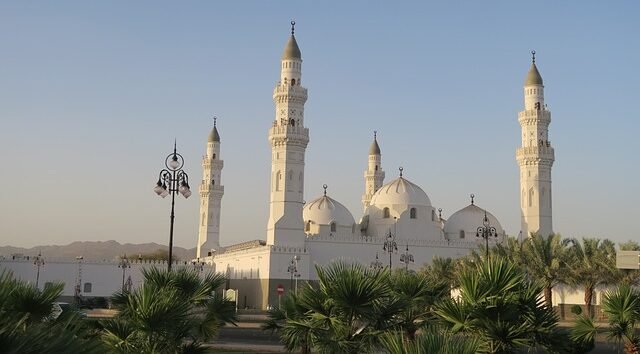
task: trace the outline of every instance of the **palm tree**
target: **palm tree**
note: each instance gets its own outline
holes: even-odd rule
[[[437,256],[433,258],[433,259],[430,265],[425,266],[421,271],[421,273],[425,274],[432,283],[444,283],[451,289],[457,287],[457,272],[459,268],[459,262],[451,258],[444,258]]]
[[[594,290],[597,286],[612,284],[619,278],[619,273],[615,265],[616,252],[613,242],[607,239],[603,240],[592,238],[583,238],[581,243],[573,238],[570,242],[571,246],[569,252],[569,266],[568,279],[569,283],[575,286],[580,286],[583,288],[585,305],[587,309],[587,316],[593,317],[593,310],[592,305]]]
[[[604,296],[602,303],[603,311],[607,316],[609,321],[609,338],[617,339],[619,341],[623,341],[625,346],[625,352],[631,354],[636,354],[640,353],[640,336],[637,332],[640,322],[640,292],[626,284],[622,284],[615,289],[607,291]]]
[[[421,333],[411,340],[401,333],[395,332],[387,333],[382,336],[382,342],[383,346],[389,354],[418,354],[429,353],[452,354],[465,354],[478,352],[481,348],[481,343],[476,339],[459,336],[455,336],[441,331],[432,330]]]
[[[403,270],[395,271],[388,279],[389,285],[394,297],[402,304],[400,312],[395,315],[398,321],[398,326],[405,334],[408,339],[413,340],[417,330],[425,327],[434,320],[433,311],[433,306],[437,301],[450,296],[450,288],[448,284],[442,281],[438,282],[433,281],[422,273],[420,274]]]
[[[509,353],[519,348],[541,346],[547,349],[557,349],[564,346],[562,333],[557,328],[557,314],[543,302],[540,296],[542,286],[527,279],[524,272],[516,265],[505,259],[494,257],[488,260],[464,268],[460,273],[459,299],[448,298],[435,305],[435,313],[452,334],[468,336],[479,340],[487,353]]]
[[[66,312],[54,318],[51,317],[54,301],[60,296],[64,284],[57,284],[47,285],[41,290],[30,284],[14,279],[11,273],[3,271],[0,275],[0,346],[2,353],[12,353],[21,354],[77,352],[88,353],[104,353],[101,343],[90,336],[90,330],[84,321],[73,311]]]
[[[552,308],[552,290],[555,285],[565,280],[567,272],[568,252],[568,246],[571,241],[567,239],[563,240],[560,235],[551,235],[548,237],[541,237],[533,233],[522,245],[522,260],[527,273],[531,278],[543,284],[545,301],[548,307]]]
[[[113,353],[136,353],[140,352],[159,353],[176,353],[197,352],[203,350],[202,342],[214,337],[220,327],[227,323],[235,324],[235,308],[233,304],[224,301],[221,294],[215,292],[225,283],[225,278],[219,274],[208,274],[202,279],[196,271],[184,269],[170,272],[153,268],[143,270],[144,284],[131,292],[125,291],[119,292],[112,297],[112,301],[119,311],[117,318],[103,322],[102,339]]]

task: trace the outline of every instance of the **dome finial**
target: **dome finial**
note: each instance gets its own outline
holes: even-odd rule
[[[531,51],[532,59],[532,64],[535,64],[535,54],[536,54],[535,50],[533,50]]]
[[[403,176],[403,167],[399,167],[399,173],[401,179]]]
[[[294,35],[295,29],[295,24],[296,24],[295,20],[293,20],[289,23],[291,23],[291,35]]]
[[[474,205],[474,200],[475,196],[472,192],[472,194],[470,194],[471,202],[472,205]]]
[[[442,220],[442,210],[443,210],[442,208],[438,208],[438,215],[440,220]]]
[[[327,184],[323,184],[324,194],[325,197],[327,194],[327,188],[328,188]]]
[[[217,120],[217,116],[214,115],[213,117],[214,125],[214,129],[216,126]]]
[[[374,140],[377,140],[377,132],[378,131],[374,130]]]

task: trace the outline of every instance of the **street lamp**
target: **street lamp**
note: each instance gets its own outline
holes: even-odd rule
[[[299,279],[300,275],[298,272],[298,262],[301,258],[297,255],[295,255],[292,259],[287,269],[287,272],[289,272],[291,277],[290,284],[290,289],[294,289],[294,285],[293,281],[295,275],[295,288],[297,293],[297,287],[298,277]]]
[[[126,269],[131,267],[130,262],[126,255],[126,253],[120,260],[118,264],[118,267],[122,269],[122,290],[124,293],[125,289],[125,277]]]
[[[383,266],[382,262],[379,261],[378,253],[376,251],[376,254],[375,261],[371,262],[370,267],[371,269],[375,270],[379,270],[383,268]]]
[[[476,237],[484,239],[486,246],[485,253],[487,260],[489,257],[489,238],[493,237],[497,239],[498,235],[496,228],[491,226],[485,209],[484,213],[483,224],[484,225],[477,228]]]
[[[35,257],[34,264],[37,268],[36,282],[35,284],[36,288],[38,288],[39,280],[40,269],[45,263],[40,251],[39,251],[38,255]]]
[[[409,251],[408,244],[407,244],[405,253],[401,254],[400,257],[400,262],[405,263],[405,269],[408,270],[408,267],[409,263],[413,263],[414,262],[414,258],[412,254],[409,253]]]
[[[390,229],[386,239],[386,240],[383,245],[383,250],[387,252],[389,255],[389,267],[391,270],[392,266],[392,254],[396,252],[397,252],[398,249],[397,244],[395,240],[395,236],[391,234]]]
[[[188,198],[191,194],[187,173],[182,170],[184,163],[184,159],[176,150],[176,145],[174,141],[174,149],[173,153],[169,154],[165,160],[165,164],[166,168],[161,170],[159,176],[154,192],[163,198],[171,194],[170,230],[169,239],[169,248],[168,271],[171,271],[174,222],[175,214],[174,215],[175,195],[178,191],[184,198]]]

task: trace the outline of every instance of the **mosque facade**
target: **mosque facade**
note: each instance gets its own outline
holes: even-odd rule
[[[280,61],[280,77],[273,91],[275,117],[268,132],[268,139],[271,149],[270,199],[266,238],[225,246],[220,245],[220,218],[224,188],[222,181],[221,136],[215,124],[208,138],[200,190],[200,222],[196,257],[228,276],[228,288],[238,289],[240,306],[261,309],[277,304],[279,295],[296,289],[299,281],[317,280],[315,265],[326,265],[334,261],[357,262],[376,267],[417,269],[435,257],[460,257],[485,245],[485,239],[477,236],[478,227],[485,225],[496,230],[489,238],[490,246],[506,240],[506,232],[493,214],[475,203],[473,194],[469,204],[445,219],[422,188],[405,176],[401,167],[395,177],[387,181],[380,144],[375,133],[366,158],[362,201],[363,213],[357,221],[349,210],[331,195],[325,184],[323,194],[304,203],[305,157],[311,123],[305,120],[305,104],[308,98],[308,90],[303,84],[303,59],[293,28]],[[521,235],[536,233],[543,236],[553,233],[552,220],[551,170],[554,160],[554,151],[547,135],[551,116],[544,101],[544,84],[534,58],[524,83],[524,110],[517,115],[522,131],[522,146],[516,149],[516,160],[520,168],[521,204]]]

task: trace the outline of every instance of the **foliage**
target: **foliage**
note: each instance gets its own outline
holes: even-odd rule
[[[595,287],[602,285],[608,285],[617,281],[620,277],[620,273],[615,265],[616,252],[613,242],[607,239],[603,240],[591,238],[583,238],[581,243],[573,238],[569,241],[571,245],[568,256],[569,271],[567,280],[571,285],[583,287],[584,293],[584,299],[588,317],[593,317],[592,301]]]
[[[226,282],[221,274],[208,274],[202,279],[196,271],[185,269],[176,270],[171,272],[154,268],[143,269],[144,284],[130,292],[120,292],[113,295],[112,302],[120,312],[116,318],[102,322],[103,329],[101,335],[102,339],[112,353],[194,353],[203,351],[202,343],[216,335],[219,328],[226,323],[235,324],[235,306],[223,299],[221,294],[214,292]]]
[[[54,301],[61,295],[63,284],[54,284],[46,286],[41,290],[30,284],[14,279],[11,273],[3,271],[0,275],[0,347],[3,353],[60,353],[65,352],[102,353],[101,343],[90,336],[90,332],[84,321],[75,313],[71,312],[63,314],[54,319],[50,317]]]
[[[577,315],[581,315],[583,311],[582,312],[582,307],[579,305],[573,305],[570,310],[572,314]]]
[[[155,260],[166,261],[169,259],[168,250],[158,249],[157,250],[152,252],[140,254],[138,257],[139,260]],[[172,255],[174,262],[180,260],[174,255]]]
[[[418,354],[429,353],[452,354],[466,354],[478,352],[481,348],[481,343],[476,339],[459,336],[454,336],[443,331],[429,330],[418,335],[412,339],[398,332],[390,332],[383,335],[381,340],[384,348],[390,354]]]
[[[568,246],[570,242],[568,239],[562,240],[560,235],[551,235],[546,238],[533,234],[529,238],[524,241],[521,248],[522,261],[526,266],[527,273],[530,278],[542,284],[544,288],[544,293],[545,301],[548,307],[552,307],[552,288],[566,279],[566,275],[568,271],[569,253]]]
[[[446,299],[435,305],[435,312],[451,333],[474,338],[482,343],[484,350],[489,353],[509,353],[517,349],[540,346],[548,350],[558,350],[563,348],[565,342],[563,334],[557,328],[557,316],[553,309],[547,307],[540,297],[542,286],[527,279],[523,271],[509,260],[494,258],[475,264],[475,267],[466,267],[459,274],[460,282],[459,299]]]

